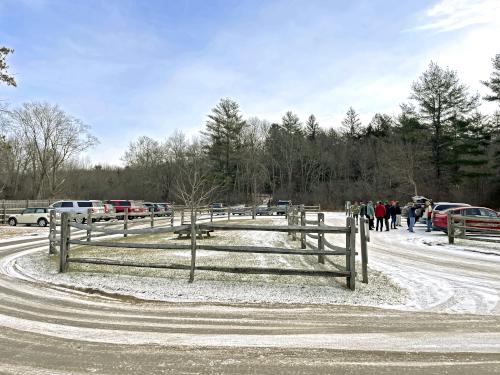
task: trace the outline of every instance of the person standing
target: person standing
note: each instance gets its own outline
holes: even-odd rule
[[[385,207],[380,201],[378,201],[375,207],[376,227],[376,231],[378,231],[380,226],[380,231],[383,231],[383,223],[386,212]]]
[[[397,220],[396,207],[396,202],[393,202],[389,209],[390,213],[391,221],[391,229],[397,229],[397,223],[396,225]]]
[[[389,231],[389,227],[390,211],[390,206],[388,202],[386,200],[384,206],[385,210],[385,214],[384,219],[386,231]]]
[[[345,204],[345,208],[346,216],[350,216],[351,208],[351,201],[346,201]]]
[[[416,208],[414,203],[410,203],[408,209],[408,213],[409,225],[408,229],[410,232],[414,232],[413,228],[415,224],[416,214]]]
[[[360,217],[363,218],[367,218],[366,205],[362,200],[360,203]]]
[[[401,220],[402,211],[398,201],[395,203],[396,221],[396,226],[402,227]]]
[[[355,220],[357,225],[359,224],[359,221],[360,207],[357,201],[355,201],[351,207],[351,212],[352,216]]]
[[[375,214],[373,205],[372,201],[369,201],[366,208],[366,215],[369,221],[369,230],[373,230],[374,228],[374,214]]]
[[[432,211],[433,211],[431,203],[427,200],[425,203],[424,216],[426,220],[427,227],[426,232],[431,232],[432,230]]]

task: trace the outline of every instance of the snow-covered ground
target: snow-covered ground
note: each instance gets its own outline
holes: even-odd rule
[[[415,233],[408,232],[405,225],[389,232],[371,231],[371,241],[369,245],[369,269],[381,272],[399,285],[409,294],[404,308],[420,310],[455,313],[500,314],[500,245],[496,244],[466,240],[456,240],[455,245],[449,245],[447,236],[441,232],[425,232],[425,227],[417,224]],[[327,213],[326,222],[330,224],[341,224],[346,217],[338,213]]]
[[[18,240],[31,238],[35,237],[38,238],[42,238],[48,236],[49,231],[48,227],[26,226],[7,226],[3,225],[5,226],[0,226],[0,243],[7,242],[13,240]]]
[[[245,275],[197,271],[194,284],[187,283],[188,272],[154,269],[70,264],[70,272],[63,274],[57,273],[57,259],[46,256],[46,251],[32,250],[4,259],[1,267],[20,276],[76,289],[124,295],[151,300],[191,302],[274,303],[301,304],[341,304],[374,306],[401,309],[460,313],[499,314],[500,276],[500,250],[499,245],[459,240],[456,245],[448,245],[446,235],[437,232],[427,233],[419,225],[415,233],[409,233],[403,228],[386,232],[372,232],[369,247],[369,285],[363,284],[358,279],[355,293],[345,288],[345,280],[320,277],[259,275]],[[198,250],[197,265],[208,265],[299,268],[304,269],[332,269],[331,261],[343,263],[344,257],[329,258],[324,266],[317,263],[316,256],[217,253]],[[85,247],[72,250],[71,256],[101,257],[189,264],[189,253],[185,251],[107,249]],[[299,247],[298,241],[294,242],[284,233],[262,232],[227,232],[217,231],[212,238],[202,240],[210,244],[248,244],[260,246]],[[328,212],[325,219],[327,224],[338,225],[345,223],[345,214]],[[164,235],[141,239],[151,243],[165,242],[188,243]],[[327,235],[329,241],[343,246],[345,238],[339,235]],[[285,219],[266,217],[258,221],[283,224]],[[129,237],[128,241],[141,242],[137,237]]]

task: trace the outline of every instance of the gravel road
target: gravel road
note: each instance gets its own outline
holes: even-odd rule
[[[453,250],[440,245],[430,246],[415,237],[408,237],[401,231],[392,238],[385,233],[372,234],[370,265],[386,272],[400,282],[411,280],[410,291],[415,294],[422,287],[422,299],[414,298],[413,311],[342,305],[305,305],[147,302],[128,297],[96,293],[88,293],[22,278],[22,271],[12,272],[7,261],[30,246],[46,246],[42,244],[0,245],[0,374],[219,374],[223,373],[276,374],[330,374],[335,373],[408,374],[496,374],[500,372],[500,313],[494,296],[498,296],[499,266],[493,255],[479,254],[461,248],[450,254]],[[405,241],[412,246],[405,251]],[[341,220],[338,216],[333,215],[331,220]],[[460,309],[473,312],[461,314]],[[461,275],[465,275],[466,281],[461,282]]]

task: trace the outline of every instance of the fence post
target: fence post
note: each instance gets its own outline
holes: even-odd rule
[[[231,212],[230,213],[231,210],[229,206],[227,208],[228,218],[228,222],[230,220],[230,216]]]
[[[7,220],[6,213],[6,209],[5,200],[3,200],[3,205],[2,209],[3,213],[3,219],[2,223],[5,224],[6,224]]]
[[[189,281],[191,284],[194,280],[194,276],[196,260],[196,234],[197,236],[196,229],[196,215],[195,211],[191,208],[191,259],[190,274]]]
[[[88,228],[86,234],[86,241],[89,242],[91,241],[91,230],[90,226],[92,225],[92,210],[90,207],[87,211],[87,224]]]
[[[450,212],[447,213],[448,225],[448,238],[449,244],[454,244],[454,237],[455,231],[452,213]]]
[[[59,272],[66,272],[66,266],[67,254],[69,245],[68,243],[70,227],[69,226],[69,212],[63,212],[61,216],[61,226],[60,249],[60,257]]]
[[[291,224],[294,226],[298,224],[298,215],[297,208],[295,207],[293,207],[292,211]],[[294,229],[292,232],[292,240],[295,241],[297,240],[296,232]]]
[[[56,215],[55,210],[50,210],[49,213],[49,221],[50,219],[49,226],[49,255],[52,254],[56,254],[55,244],[56,234]]]
[[[318,233],[318,251],[324,251],[324,233]],[[318,227],[321,227],[324,222],[324,213],[318,213]],[[318,263],[324,264],[325,260],[324,255],[318,255]]]
[[[347,285],[351,290],[355,290],[355,278],[356,274],[355,269],[355,248],[356,228],[355,219],[352,217],[347,217],[347,224],[348,232],[346,235],[346,270],[349,274],[346,279]]]
[[[256,205],[254,204],[252,208],[252,220],[255,220],[256,216]]]
[[[128,212],[128,207],[124,208],[124,229],[125,231],[128,230],[128,221],[129,217]],[[127,237],[127,233],[124,233],[124,237]]]
[[[29,199],[27,199],[26,202],[26,208],[29,208]]]
[[[462,219],[462,223],[461,238],[465,239],[466,237],[466,219],[464,219],[466,218]]]
[[[367,246],[366,229],[365,225],[366,219],[364,218],[360,218],[360,224],[359,226],[360,230],[361,252],[362,273],[363,283],[368,283],[368,276],[367,265],[368,261]]]
[[[209,208],[210,212],[210,222],[213,222],[213,207],[211,207]]]
[[[175,226],[174,225],[174,223],[175,211],[173,205],[172,206],[171,212],[170,223],[171,227]]]
[[[154,220],[155,216],[154,213],[154,209],[155,208],[151,209],[150,216],[151,221],[150,222],[151,228],[154,228]]]
[[[302,227],[305,227],[306,225],[306,217],[305,212],[304,205],[301,205],[300,214],[300,222]],[[305,232],[301,232],[301,249],[306,249],[306,234]]]

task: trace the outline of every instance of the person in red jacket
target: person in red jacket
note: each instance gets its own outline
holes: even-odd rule
[[[378,201],[375,207],[376,227],[377,232],[379,229],[379,224],[380,226],[380,231],[383,231],[383,226],[384,218],[386,213],[386,209],[384,205],[379,201]]]

